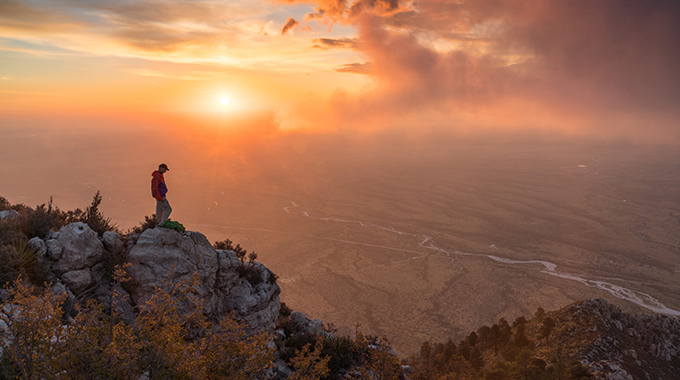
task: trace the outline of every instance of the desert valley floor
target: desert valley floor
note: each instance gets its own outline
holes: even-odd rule
[[[407,139],[388,140],[377,137],[371,142],[295,139],[246,153],[199,154],[186,147],[171,147],[168,180],[174,219],[207,235],[211,241],[230,239],[242,245],[279,276],[282,302],[349,333],[359,325],[363,333],[387,336],[401,356],[410,354],[425,340],[458,339],[484,324],[533,314],[538,306],[548,310],[589,298],[603,298],[630,312],[657,312],[680,316],[680,156],[676,147],[644,147],[612,142],[565,143],[546,139],[525,139],[521,141],[453,140],[411,142]],[[5,151],[14,161],[0,164],[0,176],[17,180],[3,183],[1,195],[14,203],[38,204],[53,199],[62,209],[85,207],[98,188],[104,196],[103,211],[126,230],[154,211],[147,186],[155,161],[134,161],[135,151],[115,162],[105,161],[119,145],[115,139],[100,146],[93,159],[79,160],[73,146],[40,156],[30,151]],[[30,185],[39,180],[41,188]]]

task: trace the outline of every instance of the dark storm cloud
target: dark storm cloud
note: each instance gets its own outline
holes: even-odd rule
[[[375,91],[356,100],[355,108],[365,108],[367,114],[377,109],[413,110],[420,106],[454,114],[459,111],[477,112],[481,109],[492,112],[495,107],[506,107],[513,102],[525,104],[541,110],[543,119],[532,121],[537,124],[547,124],[568,114],[588,118],[593,125],[615,124],[611,117],[630,117],[633,123],[664,115],[672,120],[679,118],[680,75],[680,1],[588,0],[556,1],[528,0],[480,0],[472,1],[420,0],[411,9],[391,2],[389,12],[370,11],[370,6],[356,8],[346,2],[317,1],[318,16],[325,16],[327,22],[354,23],[360,28],[356,48],[372,66],[371,74],[376,78]],[[678,124],[671,122],[668,131],[674,131]],[[530,117],[531,110],[526,109],[524,117]],[[351,10],[361,9],[361,15]]]
[[[522,79],[552,87],[550,93],[559,93],[561,89],[553,87],[563,81],[580,83],[590,89],[597,87],[599,94],[625,103],[630,102],[651,106],[670,106],[680,94],[680,25],[680,2],[674,1],[645,2],[618,0],[552,2],[536,1],[472,1],[456,4],[446,1],[425,0],[418,3],[419,11],[409,17],[399,13],[386,21],[391,24],[400,25],[407,30],[419,30],[435,33],[445,38],[451,38],[450,31],[454,29],[459,37],[467,35],[470,41],[482,39],[488,44],[484,47],[488,56],[520,55],[531,69],[522,73]]]
[[[514,20],[501,40],[502,44],[537,56],[542,62],[542,66],[553,75],[563,75],[571,80],[600,86],[610,94],[615,94],[623,100],[629,100],[651,106],[671,105],[680,94],[680,34],[680,2],[673,1],[640,2],[634,1],[578,1],[574,2],[551,2],[549,7],[542,7],[538,13],[527,12]]]

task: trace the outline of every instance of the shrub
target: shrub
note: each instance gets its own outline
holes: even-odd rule
[[[138,365],[140,353],[140,346],[134,330],[131,326],[116,320],[115,315],[108,315],[101,304],[93,300],[89,300],[84,308],[76,307],[77,313],[73,321],[68,327],[68,334],[63,345],[67,354],[63,354],[60,361],[64,368],[72,378],[100,378],[125,380],[126,379],[141,378],[142,372]]]
[[[359,371],[362,375],[362,378],[372,378],[388,380],[397,380],[402,379],[402,373],[400,364],[389,343],[386,339],[377,339],[377,337],[366,339],[359,333],[356,344],[358,351],[362,353],[362,360]]]
[[[0,197],[0,211],[2,211],[10,209],[11,205],[9,201],[5,198],[1,196]]]
[[[287,317],[291,315],[292,313],[292,311],[288,305],[283,302],[281,302],[280,305],[280,310],[279,315],[283,317]]]
[[[59,361],[59,357],[63,355],[62,344],[65,337],[64,331],[61,326],[61,306],[67,295],[57,295],[49,291],[44,292],[40,295],[35,295],[30,287],[18,279],[10,291],[9,296],[10,302],[3,300],[0,316],[0,320],[8,327],[2,342],[4,353],[8,360],[4,361],[0,376],[10,377],[14,374],[23,379],[58,379],[62,376]]]
[[[158,223],[157,223],[155,214],[150,215],[152,216],[145,216],[143,221],[137,226],[133,227],[132,228],[128,233],[129,234],[130,232],[135,233],[141,233],[148,229],[151,229],[156,227]]]
[[[35,237],[45,239],[51,230],[57,230],[66,225],[73,222],[85,222],[95,231],[100,235],[107,231],[115,231],[117,228],[110,218],[104,217],[98,209],[101,199],[99,190],[95,195],[91,206],[84,212],[79,209],[63,212],[52,205],[53,200],[51,196],[48,204],[42,204],[33,209],[22,204],[12,205],[9,207],[19,212],[19,217],[4,221],[2,221],[2,227],[0,227],[0,239],[7,243],[6,237],[8,234],[15,238],[18,237],[28,239]]]
[[[296,371],[288,378],[292,380],[315,380],[327,376],[329,373],[328,364],[329,356],[321,357],[323,344],[321,338],[316,341],[313,351],[311,348],[311,344],[306,344],[291,360],[290,365]]]
[[[216,242],[213,245],[215,249],[226,250],[234,251],[233,243],[230,239],[225,239],[224,241]]]
[[[116,224],[112,222],[111,218],[104,216],[99,209],[102,199],[99,189],[94,196],[91,204],[82,216],[81,221],[85,223],[100,236],[105,232],[110,231],[117,231],[118,228]]]
[[[24,238],[12,241],[9,245],[0,246],[0,286],[4,286],[16,280],[21,276],[27,279],[35,285],[41,286],[48,281],[50,272],[41,259],[40,261],[40,255],[37,249],[29,244]]]
[[[249,263],[253,264],[256,260],[257,258],[257,253],[255,252],[251,252],[248,256]]]
[[[14,248],[9,245],[0,245],[0,288],[4,288],[10,283],[16,280],[19,275],[19,271],[14,264],[13,260],[14,252]]]
[[[0,221],[0,245],[10,245],[11,241],[25,240],[27,239],[26,235],[22,232],[23,221],[20,217],[18,218],[13,218],[7,219]]]
[[[43,204],[37,206],[34,210],[28,207],[20,216],[21,230],[27,239],[37,237],[44,239],[52,229],[58,229],[64,225],[64,219],[59,210],[52,207],[52,197],[47,206]]]
[[[346,336],[340,336],[324,339],[323,354],[328,355],[330,359],[329,358],[328,366],[332,375],[332,378],[339,377],[337,376],[352,366],[359,363],[359,356],[357,355],[355,343],[352,339]]]
[[[208,322],[198,308],[188,315],[180,315],[177,306],[190,296],[191,284],[176,284],[169,292],[157,287],[149,300],[140,307],[140,314],[132,324],[124,324],[113,307],[106,308],[93,299],[78,307],[78,313],[69,325],[62,325],[62,309],[66,295],[56,295],[47,289],[38,294],[18,280],[0,306],[0,320],[7,329],[1,332],[0,346],[4,353],[0,366],[0,379],[18,378],[31,379],[132,379],[144,377],[150,379],[262,379],[273,363],[272,350],[267,346],[268,336],[263,333],[246,337],[244,326],[235,321],[232,316],[224,316],[219,325],[215,326]],[[122,278],[121,271],[117,269],[117,277]]]
[[[309,375],[309,371],[317,363],[321,363],[329,371],[320,378],[328,380],[348,378],[348,374],[352,374],[352,378],[371,379],[384,379],[389,380],[403,379],[399,360],[386,339],[381,339],[375,336],[365,336],[357,329],[357,338],[353,339],[346,336],[336,336],[332,334],[325,334],[319,335],[309,332],[303,332],[297,331],[289,316],[280,316],[276,327],[283,330],[286,337],[285,341],[276,343],[280,348],[281,358],[303,375]],[[312,352],[312,345],[316,346]]]
[[[16,254],[15,258],[16,266],[20,269],[20,273],[28,278],[34,285],[41,286],[47,282],[51,273],[44,260],[41,260],[41,255],[37,248],[34,247],[25,240],[14,241],[12,245]]]
[[[257,253],[253,251],[249,253],[238,244],[234,247],[233,243],[229,238],[222,241],[216,241],[213,245],[215,249],[234,251],[242,264],[240,271],[240,275],[246,279],[253,286],[257,285],[263,282],[262,272],[254,265],[257,258]],[[268,283],[273,283],[276,281],[277,277],[270,270]],[[246,263],[245,258],[248,257],[248,262]]]
[[[245,278],[253,287],[263,282],[262,272],[255,267],[251,265],[247,265],[243,267],[241,272],[241,276]]]

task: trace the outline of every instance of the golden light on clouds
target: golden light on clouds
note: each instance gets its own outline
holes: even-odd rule
[[[643,132],[643,128],[618,128],[610,122],[623,119],[628,126],[653,118],[664,121],[659,130],[678,138],[677,121],[680,117],[676,99],[680,98],[680,30],[676,21],[680,16],[680,4],[666,0],[651,4],[608,0],[547,3],[515,0],[454,1],[425,0],[416,2],[395,0],[294,0],[221,2],[215,0],[56,2],[40,0],[7,0],[0,3],[0,111],[35,116],[35,112],[62,111],[92,113],[191,115],[198,120],[215,112],[270,115],[285,129],[333,129],[418,128],[422,125],[403,126],[405,119],[420,124],[436,123],[441,128],[462,129],[461,120],[473,127],[484,120],[492,128],[512,124],[519,128],[603,134]],[[584,121],[580,128],[565,127],[564,118]],[[221,103],[222,96],[230,99],[228,106]]]

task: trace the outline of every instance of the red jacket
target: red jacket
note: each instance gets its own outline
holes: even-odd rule
[[[168,191],[164,178],[163,174],[156,170],[152,174],[152,178],[151,185],[152,195],[155,199],[159,201],[163,201],[163,199],[166,195]]]

